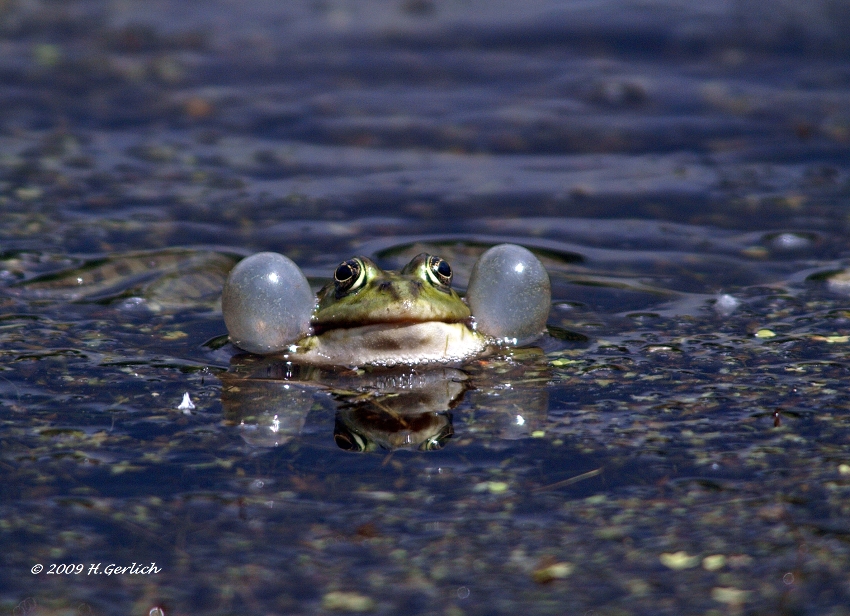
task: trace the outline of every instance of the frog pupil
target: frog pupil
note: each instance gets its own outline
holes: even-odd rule
[[[438,257],[431,257],[429,265],[431,270],[435,275],[437,279],[436,282],[445,286],[450,286],[452,278],[452,269],[448,262]]]
[[[344,282],[348,280],[353,277],[354,273],[351,267],[348,263],[342,263],[337,269],[334,275],[336,282]]]
[[[361,266],[359,262],[355,259],[351,259],[339,265],[334,274],[337,294],[338,298],[343,293],[347,292],[360,282]]]
[[[430,438],[421,444],[419,448],[424,451],[435,451],[443,448],[448,440],[455,434],[452,426],[448,425],[441,430],[440,433]]]
[[[348,433],[338,432],[334,434],[334,440],[338,447],[344,450],[360,452],[365,450],[365,447],[360,439],[356,437],[353,433]]]

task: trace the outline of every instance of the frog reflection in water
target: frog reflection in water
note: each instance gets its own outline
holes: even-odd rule
[[[233,358],[230,370],[222,375],[222,405],[227,423],[238,428],[244,440],[255,447],[272,447],[281,445],[300,435],[317,403],[324,409],[331,399],[335,410],[333,438],[337,446],[348,452],[369,452],[402,449],[433,451],[443,448],[455,433],[453,410],[465,400],[464,425],[471,420],[476,428],[503,439],[526,438],[542,426],[548,406],[548,391],[538,383],[548,377],[549,366],[545,356],[538,348],[517,351],[512,359],[477,361],[463,369],[441,366],[428,366],[357,369],[327,368],[282,362],[273,356],[241,355]],[[487,376],[494,368],[499,376],[488,380]],[[505,389],[504,382],[512,382],[511,387]]]
[[[483,253],[472,271],[466,302],[451,287],[453,272],[448,262],[432,254],[419,254],[399,271],[384,271],[367,257],[354,257],[337,266],[333,281],[313,297],[305,277],[291,261],[281,255],[262,253],[243,260],[231,273],[224,287],[222,307],[232,343],[256,355],[236,358],[235,370],[224,379],[223,402],[231,421],[244,424],[245,412],[261,425],[251,407],[268,409],[270,405],[288,414],[290,433],[298,433],[311,404],[289,386],[330,389],[338,403],[334,434],[336,445],[348,451],[406,448],[433,450],[441,448],[454,433],[450,409],[459,403],[466,388],[467,374],[445,365],[459,364],[502,347],[526,344],[543,334],[551,300],[548,275],[536,257],[524,248],[504,243]],[[251,439],[281,441],[281,421],[276,413],[267,432],[253,432]],[[360,367],[354,373],[344,368]]]
[[[440,449],[453,434],[451,410],[461,401],[468,386],[468,376],[459,370],[446,367],[430,367],[426,369],[383,369],[367,373],[280,363],[271,358],[244,356],[235,359],[230,371],[223,375],[222,402],[227,423],[239,426],[245,440],[255,446],[274,446],[282,444],[301,432],[308,414],[316,400],[314,392],[327,389],[335,402],[336,413],[333,437],[336,444],[345,451],[363,452],[404,448],[428,451]]]
[[[337,393],[338,409],[335,420],[334,441],[343,450],[357,452],[406,448],[430,451],[441,449],[454,434],[451,410],[461,401],[468,385],[468,375],[454,368],[434,368],[417,372],[406,370],[376,375],[372,382],[374,390],[364,395],[351,396]]]
[[[315,299],[303,274],[291,260],[274,253],[260,253],[241,261],[230,274],[223,289],[222,308],[231,341],[239,348],[256,354],[281,354],[287,360],[305,364],[332,366],[387,366],[462,362],[496,347],[526,344],[543,334],[551,300],[550,283],[544,267],[530,251],[516,245],[502,244],[489,249],[480,257],[472,271],[466,302],[451,288],[453,273],[448,262],[434,255],[420,254],[399,271],[383,271],[367,257],[356,257],[343,262],[335,269],[333,282],[322,288]]]
[[[334,431],[334,441],[343,450],[357,452],[373,451],[379,448],[390,450],[406,447],[416,448],[422,451],[432,451],[441,449],[454,434],[451,413],[444,411],[439,411],[412,415],[408,414],[394,416],[378,410],[366,409],[354,409],[348,412],[341,411],[337,414]]]

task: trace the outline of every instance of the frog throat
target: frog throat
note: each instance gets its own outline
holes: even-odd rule
[[[294,349],[294,355],[299,361],[320,365],[361,365],[365,364],[385,366],[459,362],[481,353],[487,348],[486,339],[463,323],[447,323],[439,321],[416,323],[363,325],[358,327],[330,329],[322,334],[304,338]]]

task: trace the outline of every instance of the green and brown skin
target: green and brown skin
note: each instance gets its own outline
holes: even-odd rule
[[[317,310],[312,321],[314,335],[299,342],[299,360],[314,363],[358,364],[363,363],[413,363],[459,359],[481,352],[486,346],[484,337],[471,328],[471,310],[451,287],[452,271],[448,263],[441,258],[423,253],[417,256],[400,271],[384,271],[367,257],[356,257],[340,264],[334,274],[334,281],[319,291]]]
[[[447,262],[438,257],[422,253],[413,259],[400,271],[384,271],[367,257],[356,257],[341,264],[334,273],[334,281],[318,292],[318,308],[312,322],[317,330],[375,324],[439,321],[450,323],[468,322],[471,316],[469,308],[451,287],[452,272]]]

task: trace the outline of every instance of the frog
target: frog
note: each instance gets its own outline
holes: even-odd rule
[[[231,270],[222,291],[222,312],[231,343],[239,349],[261,355],[280,354],[286,361],[321,366],[406,366],[434,364],[459,364],[502,347],[527,345],[543,335],[551,303],[551,285],[546,269],[530,250],[514,244],[499,244],[485,251],[473,266],[465,298],[452,289],[453,271],[448,261],[437,255],[422,252],[399,270],[384,270],[367,256],[355,256],[340,263],[333,272],[333,279],[314,295],[304,274],[292,260],[278,253],[262,252],[243,259]]]

